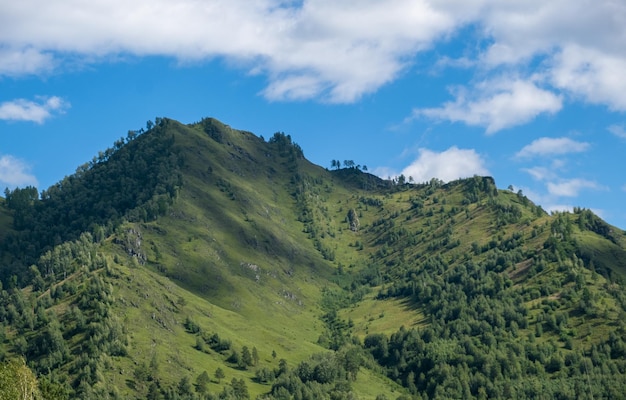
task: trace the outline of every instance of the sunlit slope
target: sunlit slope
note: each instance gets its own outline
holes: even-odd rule
[[[303,390],[310,396],[346,396],[395,398],[404,393],[429,398],[531,396],[537,393],[578,392],[579,373],[595,374],[598,384],[586,389],[599,398],[619,390],[618,379],[624,360],[626,235],[587,210],[549,215],[519,192],[498,189],[490,177],[474,177],[446,183],[436,180],[415,184],[412,179],[382,180],[362,170],[350,160],[330,171],[307,161],[301,148],[282,132],[266,140],[209,118],[189,125],[161,118],[149,131],[128,136],[34,200],[28,191],[9,192],[7,201],[0,201],[0,237],[3,241],[2,300],[3,336],[0,355],[25,357],[50,397],[55,388],[62,388],[72,398],[138,398],[187,392],[205,384],[209,393],[227,398],[244,383],[251,398],[263,394],[281,398]],[[243,363],[244,348],[257,356]],[[342,367],[324,375],[322,366]],[[205,370],[210,381],[198,378]],[[225,377],[215,376],[219,367]]]

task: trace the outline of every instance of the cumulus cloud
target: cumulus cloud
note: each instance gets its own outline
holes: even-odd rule
[[[610,109],[617,111],[626,111],[626,59],[624,55],[607,54],[595,49],[590,49],[578,46],[567,46],[553,58],[553,67],[550,72],[551,83],[556,87],[567,91],[589,103],[608,105]]]
[[[485,1],[471,2],[480,11],[472,14],[471,18],[479,28],[481,37],[489,44],[482,50],[477,51],[476,61],[477,73],[490,75],[503,69],[517,73],[524,77],[540,79],[547,95],[543,96],[545,103],[537,108],[528,108],[526,103],[507,100],[515,97],[506,95],[510,91],[504,90],[500,96],[481,93],[480,88],[469,88],[475,97],[465,95],[438,108],[426,110],[432,117],[487,127],[487,131],[492,133],[504,127],[528,122],[543,112],[554,113],[560,109],[560,103],[548,93],[558,93],[559,100],[564,95],[583,102],[605,105],[611,110],[626,111],[626,49],[623,44],[626,40],[626,3],[607,0],[546,1],[534,0],[519,2]],[[510,107],[501,118],[487,109],[494,101],[496,106],[508,102]],[[451,14],[458,15],[457,1],[443,2]],[[517,107],[521,115],[516,118]]]
[[[418,156],[410,165],[403,169],[401,173],[407,178],[412,177],[415,182],[424,182],[429,181],[433,178],[437,178],[445,182],[451,181],[456,179],[478,175],[488,175],[490,174],[485,165],[485,160],[474,149],[460,149],[454,146],[442,152],[436,152],[426,149],[420,149]]]
[[[524,78],[510,87],[500,87],[493,93],[478,91],[478,95],[467,95],[430,112],[433,116],[486,127],[489,133],[528,121],[543,112],[554,113],[560,109],[562,99],[551,90],[559,90],[583,101],[605,105],[615,110],[626,110],[626,3],[612,0],[568,0],[509,2],[497,0],[462,1],[394,0],[381,1],[317,0],[300,1],[286,0],[214,0],[210,1],[180,0],[174,2],[166,0],[93,0],[89,2],[23,0],[4,3],[0,17],[0,75],[31,74],[49,70],[67,59],[100,60],[124,54],[174,57],[182,61],[222,58],[254,74],[262,74],[268,81],[262,95],[273,100],[320,98],[332,102],[352,102],[396,79],[415,61],[417,54],[451,38],[468,27],[480,45],[464,56],[441,54],[441,67],[475,68],[476,76],[485,77],[509,68]],[[542,89],[530,81],[529,69],[538,69],[544,80]],[[485,109],[490,106],[508,107],[501,118]],[[528,98],[539,101],[537,105],[527,102]]]
[[[517,158],[529,158],[537,156],[550,156],[584,152],[589,148],[590,144],[585,142],[579,142],[565,137],[559,138],[542,137],[535,140],[521,149],[515,156]]]
[[[480,17],[484,24],[485,32],[493,41],[485,54],[486,60],[493,64],[516,63],[540,54],[547,54],[570,43],[579,43],[589,47],[598,48],[605,52],[623,52],[622,44],[626,33],[623,22],[626,9],[623,3],[606,0],[579,0],[575,1],[557,0],[546,2],[539,0],[511,3],[504,3],[494,0],[484,2],[484,7]]]
[[[607,189],[594,181],[578,178],[573,179],[564,180],[557,182],[548,182],[547,187],[548,191],[551,195],[563,197],[577,197],[580,191],[584,189],[599,190],[605,190]]]
[[[562,100],[560,96],[539,87],[532,81],[517,79],[501,79],[481,82],[470,92],[464,88],[457,90],[455,101],[447,102],[441,107],[417,109],[413,111],[413,117],[423,116],[439,120],[448,120],[454,122],[462,122],[468,125],[486,127],[486,134],[492,134],[498,131],[528,122],[543,113],[554,114],[562,108]]]
[[[0,103],[0,120],[17,121],[29,121],[41,124],[47,119],[51,118],[56,113],[62,113],[71,105],[56,95],[51,97],[37,97],[38,102],[24,99],[17,99],[10,101]]]
[[[120,54],[173,56],[181,60],[200,60],[223,57],[256,73],[265,74],[270,82],[262,94],[271,99],[300,99],[318,96],[332,102],[351,102],[396,78],[406,67],[415,53],[430,46],[432,42],[456,27],[454,17],[433,7],[425,0],[364,1],[360,2],[317,0],[302,2],[267,0],[251,2],[243,0],[215,0],[210,2],[153,0],[139,0],[131,2],[120,0],[97,0],[79,3],[64,1],[52,3],[40,0],[25,0],[5,5],[0,19],[0,44],[14,47],[27,46],[35,62],[25,67],[28,72],[42,66],[35,56],[42,58],[52,50],[58,59],[70,54],[97,58]]]
[[[30,185],[37,186],[38,182],[34,175],[30,173],[31,167],[23,161],[10,155],[0,156],[0,186],[7,187],[5,186],[13,187]]]
[[[486,2],[480,18],[486,35],[493,41],[480,58],[488,69],[503,66],[525,66],[539,58],[549,83],[555,87],[587,102],[606,105],[615,110],[626,110],[626,50],[623,45],[626,41],[626,3],[607,0],[579,0],[575,1],[559,0],[547,2],[536,0],[521,2],[499,2],[494,0]]]

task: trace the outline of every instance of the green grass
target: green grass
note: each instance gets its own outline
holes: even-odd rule
[[[442,186],[414,185],[395,189],[381,182],[366,191],[371,179],[357,171],[327,171],[302,159],[293,160],[251,134],[233,130],[214,120],[222,136],[219,142],[209,137],[200,125],[185,126],[174,121],[168,126],[176,134],[175,147],[182,159],[183,186],[167,214],[151,222],[123,224],[98,250],[109,258],[115,275],[109,279],[114,291],[113,316],[124,325],[130,342],[129,357],[112,357],[103,384],[118,388],[123,398],[145,394],[146,388],[133,388],[133,372],[141,363],[148,364],[155,356],[159,365],[158,375],[165,385],[174,385],[185,375],[193,382],[205,370],[212,378],[217,367],[224,369],[227,378],[209,385],[210,392],[217,393],[233,378],[246,380],[252,399],[271,388],[253,381],[255,367],[242,371],[225,362],[228,354],[195,350],[196,336],[186,331],[182,323],[189,317],[205,331],[232,341],[234,349],[257,347],[260,358],[259,367],[275,368],[282,357],[293,367],[315,353],[327,351],[316,343],[325,326],[320,317],[326,311],[321,308],[322,289],[350,288],[361,272],[374,270],[390,279],[409,279],[429,257],[440,257],[450,269],[469,261],[482,263],[496,251],[473,254],[475,245],[481,248],[521,233],[524,258],[500,272],[511,279],[511,290],[547,289],[526,304],[530,321],[517,340],[522,341],[534,330],[537,316],[548,301],[559,302],[558,311],[569,314],[568,328],[577,348],[606,339],[620,317],[620,305],[605,290],[613,284],[570,255],[560,260],[546,261],[546,269],[533,275],[529,272],[551,234],[552,215],[537,216],[536,209],[514,193],[503,191],[492,197],[480,192],[478,201],[466,204],[470,179]],[[375,299],[380,287],[374,287],[362,300],[339,311],[340,318],[353,321],[350,334],[362,339],[371,333],[393,334],[402,326],[409,328],[427,326],[428,315],[408,298]],[[582,232],[573,227],[576,249],[593,260],[597,267],[626,279],[626,240],[622,234],[616,244],[591,232]],[[353,387],[360,399],[374,399],[378,393],[395,399],[403,390],[378,372],[362,368]],[[568,280],[571,273],[581,275],[594,300],[597,314],[592,317],[576,311],[581,291],[573,291],[574,281]],[[119,243],[129,231],[141,233],[141,245],[136,250],[146,256],[146,264],[141,266]],[[519,207],[522,215],[514,222],[498,225],[495,207]],[[361,224],[357,232],[350,231],[346,217],[350,209],[356,210]],[[10,226],[11,218],[0,200],[0,228]],[[537,340],[559,342],[559,336],[549,331]],[[575,292],[569,304],[559,300],[566,291]],[[63,315],[70,303],[57,304],[53,310]],[[380,201],[380,205],[368,205],[361,198]],[[315,245],[333,253],[325,258]],[[72,346],[78,347],[83,337],[75,337]],[[417,199],[423,207],[412,207]]]
[[[325,351],[315,343],[317,337],[315,330],[319,323],[314,316],[303,312],[298,314],[290,313],[290,318],[281,318],[282,323],[276,324],[275,316],[286,313],[279,305],[266,306],[263,312],[246,316],[234,311],[224,309],[188,292],[169,280],[143,268],[131,268],[119,265],[115,269],[115,314],[123,323],[129,333],[132,358],[117,358],[115,369],[120,372],[110,374],[112,384],[117,388],[127,387],[128,372],[133,370],[138,362],[149,363],[155,353],[159,363],[159,375],[165,383],[175,384],[184,374],[193,380],[205,370],[212,376],[218,366],[225,370],[226,377],[221,384],[213,383],[211,389],[215,390],[235,377],[245,379],[253,397],[268,391],[268,386],[253,383],[254,367],[244,372],[225,363],[226,355],[209,350],[205,353],[195,349],[196,336],[186,331],[182,323],[189,317],[206,332],[217,333],[223,338],[231,340],[233,348],[240,352],[242,346],[256,347],[260,357],[259,367],[277,368],[279,358],[286,358],[292,366],[314,353]],[[271,358],[272,350],[278,354],[276,359]]]
[[[583,255],[591,260],[596,268],[603,273],[615,274],[614,278],[626,283],[626,251],[623,246],[618,245],[592,232],[587,231],[579,233],[575,237],[578,245]]]
[[[353,334],[362,340],[368,334],[372,334],[381,333],[389,335],[398,331],[401,326],[408,328],[413,328],[418,327],[427,323],[425,318],[418,308],[407,299],[389,299],[379,300],[375,299],[378,288],[374,288],[373,292],[369,294],[361,301],[355,305],[343,310],[340,316],[347,320],[352,320],[354,326],[352,330]]]
[[[370,370],[362,368],[361,369],[354,384],[354,391],[360,400],[375,400],[378,395],[383,395],[389,399],[395,399],[401,395],[406,393],[406,390],[396,383],[391,381],[387,378]]]
[[[271,182],[288,182],[291,171],[274,168],[275,159],[267,164],[240,164],[232,172],[225,167],[230,156],[264,158],[248,141],[256,141],[238,133],[228,137],[234,150],[208,141],[202,132],[186,127],[178,127],[181,133],[176,146],[201,150],[185,153],[185,186],[168,215],[152,223],[125,225],[121,231],[133,229],[142,233],[142,249],[148,261],[145,266],[132,267],[118,266],[120,277],[116,285],[118,301],[116,311],[130,333],[133,360],[119,359],[118,369],[127,371],[140,361],[147,363],[156,351],[162,370],[160,374],[175,383],[184,373],[193,381],[204,369],[212,376],[218,366],[224,369],[226,377],[221,384],[212,383],[209,389],[215,392],[234,377],[246,379],[252,398],[268,391],[270,386],[254,383],[254,368],[244,371],[228,366],[225,355],[212,352],[205,354],[195,349],[196,337],[184,331],[182,323],[189,316],[205,330],[231,340],[237,351],[243,346],[256,347],[260,356],[260,367],[276,368],[279,359],[284,358],[293,366],[315,353],[325,351],[316,343],[323,324],[319,319],[320,290],[333,275],[334,266],[325,261],[302,232],[302,224],[296,220],[295,204],[286,185]],[[130,389],[122,377],[112,373],[114,386]],[[228,182],[231,194],[220,189],[216,175]],[[206,153],[211,154],[211,173],[207,174]],[[126,264],[132,264],[124,255],[119,254]],[[118,252],[112,243],[107,251]],[[278,354],[276,359],[271,358],[272,350]]]

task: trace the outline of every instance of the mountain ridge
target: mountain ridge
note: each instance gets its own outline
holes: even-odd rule
[[[532,397],[532,393],[595,393],[599,397],[620,391],[619,383],[577,388],[575,371],[587,368],[600,376],[624,376],[624,331],[626,235],[586,210],[550,215],[518,193],[498,189],[491,177],[475,177],[444,183],[435,179],[421,184],[385,181],[353,166],[330,171],[307,161],[301,148],[280,131],[267,141],[209,118],[187,125],[160,117],[144,133],[135,131],[36,199],[31,190],[8,191],[0,212],[4,233],[2,263],[2,357],[23,356],[39,378],[41,389],[51,398],[177,398],[245,398],[251,396],[282,398],[299,393],[320,398],[461,397],[503,397],[506,393]],[[509,387],[484,369],[495,368],[518,386]],[[513,350],[516,366],[491,361]],[[250,361],[243,348],[256,351],[258,359]],[[614,372],[602,372],[602,364],[611,363]],[[218,367],[225,371],[228,379],[215,377]],[[447,376],[437,369],[440,363],[450,370]],[[90,346],[89,357],[80,356],[85,346]],[[54,388],[66,394],[53,397]],[[212,378],[198,378],[206,370]],[[285,368],[280,359],[296,368]]]

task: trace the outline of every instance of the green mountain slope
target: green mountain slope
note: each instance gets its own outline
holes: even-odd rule
[[[37,376],[44,398],[349,398],[554,397],[620,397],[626,387],[625,309],[626,235],[586,210],[548,215],[521,194],[498,190],[491,178],[476,177],[444,184],[436,180],[421,184],[383,181],[354,167],[330,171],[309,163],[290,137],[279,132],[267,141],[209,118],[188,126],[169,119],[159,119],[147,132],[133,132],[39,197],[32,187],[8,192],[0,207],[2,231],[0,333],[2,359],[24,357]]]

